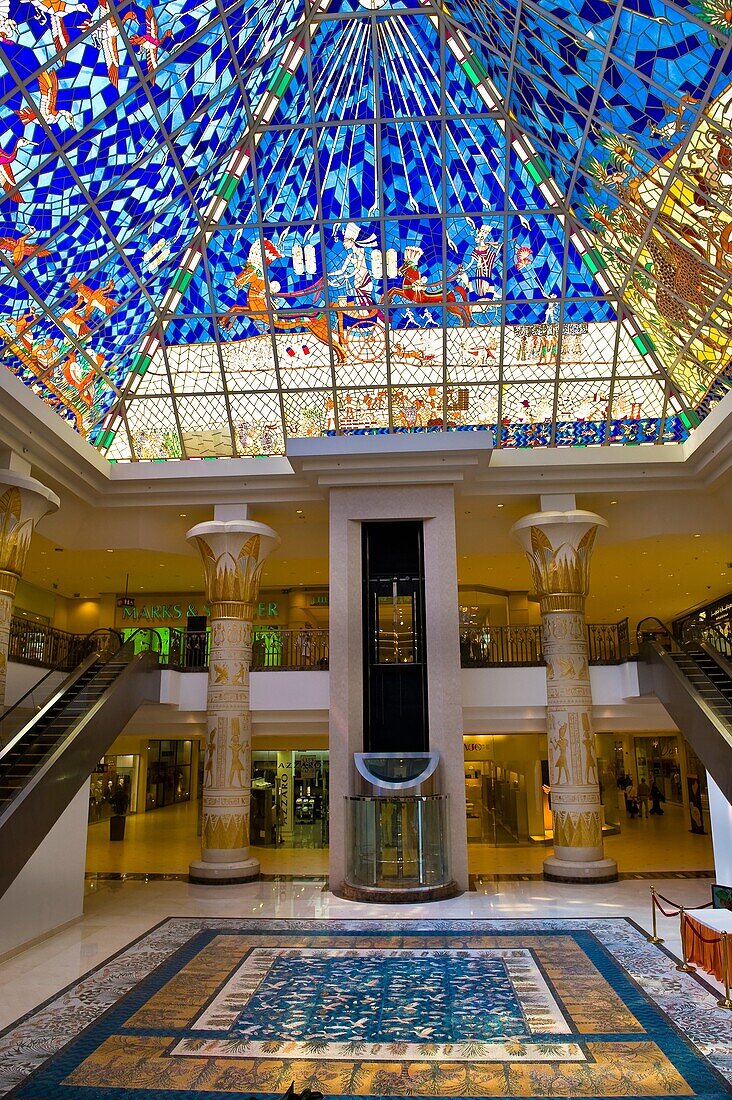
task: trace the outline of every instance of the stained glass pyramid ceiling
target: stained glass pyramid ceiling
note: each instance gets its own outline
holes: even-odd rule
[[[732,384],[732,108],[731,11],[722,0],[672,4],[651,0],[452,0],[445,4],[428,0],[173,0],[143,7],[128,0],[0,0],[0,185],[0,330],[4,365],[112,460],[281,454],[287,437],[344,432],[487,430],[499,446],[659,443],[682,440]]]

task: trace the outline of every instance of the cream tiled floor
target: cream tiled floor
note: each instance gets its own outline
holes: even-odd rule
[[[108,821],[89,825],[87,847],[87,872],[154,873],[186,874],[192,860],[200,858],[200,838],[197,834],[198,806],[196,802],[187,802],[151,812],[131,815],[126,820],[125,840],[121,842],[110,842]],[[327,875],[328,857],[327,850],[308,848],[283,848],[252,848],[253,853],[260,862],[264,874]]]
[[[631,879],[600,886],[577,886],[534,881],[485,881],[478,890],[444,902],[405,906],[364,905],[339,899],[312,883],[262,881],[235,887],[195,887],[183,881],[89,880],[82,921],[0,964],[0,1027],[5,1026],[81,976],[166,917],[180,915],[322,918],[535,917],[625,916],[650,929],[649,885],[654,884],[663,895],[690,908],[710,898],[710,882],[705,879],[664,879],[663,872],[653,881]],[[110,844],[106,823],[89,828],[88,867],[91,871],[186,873],[190,860],[198,855],[200,842],[196,835],[196,805],[186,804],[128,819],[125,842]],[[712,867],[709,839],[688,834],[681,813],[671,811],[664,818],[624,823],[623,834],[607,839],[607,851],[618,860],[622,871]],[[470,845],[471,866],[476,872],[521,874],[539,870],[549,848],[492,848]],[[265,873],[316,875],[327,872],[327,852],[315,849],[257,849]],[[678,918],[659,921],[669,949],[679,954]]]
[[[168,916],[210,916],[328,918],[476,918],[628,916],[647,929],[650,923],[649,882],[629,880],[602,886],[580,886],[520,881],[488,883],[480,893],[472,892],[447,901],[418,905],[383,906],[358,904],[339,899],[313,884],[262,882],[226,887],[197,887],[181,881],[93,881],[88,884],[84,918],[80,922],[0,964],[0,1028],[8,1024],[77,979]],[[660,880],[654,883],[663,894],[690,907],[710,900],[708,880]],[[669,950],[679,953],[678,919],[661,921]]]
[[[190,862],[200,856],[200,839],[197,834],[197,803],[184,803],[176,806],[128,817],[124,842],[110,842],[108,824],[104,822],[90,826],[88,831],[87,870],[92,872],[187,873]],[[714,868],[710,836],[691,834],[681,808],[667,805],[665,816],[622,821],[622,833],[605,838],[606,854],[617,861],[621,872],[658,871],[705,871]],[[528,874],[541,872],[543,861],[552,851],[544,846],[499,848],[471,842],[468,849],[470,871],[477,874]],[[320,848],[253,848],[265,874],[327,875],[328,853]]]

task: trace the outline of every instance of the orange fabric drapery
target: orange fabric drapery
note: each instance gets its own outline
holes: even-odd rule
[[[725,973],[722,935],[685,913],[683,923],[683,937],[684,955],[687,961],[715,976],[722,983]],[[728,937],[727,947],[729,974],[732,979],[732,941]]]

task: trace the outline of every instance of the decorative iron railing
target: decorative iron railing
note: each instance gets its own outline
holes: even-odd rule
[[[474,627],[463,630],[460,637],[461,657],[461,665],[465,668],[504,666],[535,666],[543,664],[541,637],[541,626],[527,626]]]
[[[460,636],[461,664],[463,668],[541,666],[543,662],[541,626],[478,627],[462,630]],[[329,631],[325,629],[286,629],[254,626],[252,634],[252,654],[250,668],[255,671],[327,670],[329,661]],[[90,652],[90,636],[74,634],[21,618],[12,618],[9,660],[70,671]],[[161,664],[177,671],[207,671],[209,662],[210,631],[195,632],[170,628],[158,628],[157,633],[161,640]],[[587,638],[590,664],[616,664],[632,658],[627,620],[612,624],[587,624]]]
[[[298,670],[323,670],[328,668],[328,650],[329,630],[283,629],[269,627],[261,629],[254,627],[252,633],[252,652],[250,668],[254,671],[275,670],[283,671]],[[170,647],[167,659],[169,667],[184,671],[203,671],[209,666],[210,631],[192,632],[174,629],[170,631]]]
[[[21,617],[12,617],[11,622],[8,656],[9,661],[45,667],[55,667],[60,671],[70,671],[76,667],[82,659],[90,653],[94,647],[88,636],[65,631]]]
[[[461,651],[461,664],[463,668],[541,666],[544,662],[542,647],[541,627],[537,625],[470,628],[461,631],[460,641]],[[587,635],[589,663],[593,665],[622,663],[632,657],[627,618],[615,624],[587,624]]]

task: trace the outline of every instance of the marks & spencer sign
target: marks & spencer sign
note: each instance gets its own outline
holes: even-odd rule
[[[122,608],[122,617],[123,623],[131,620],[139,622],[175,622],[189,617],[210,616],[210,608],[208,604],[178,603],[161,603],[159,604],[145,604]],[[278,603],[269,601],[258,603],[255,616],[259,619],[278,618]]]

